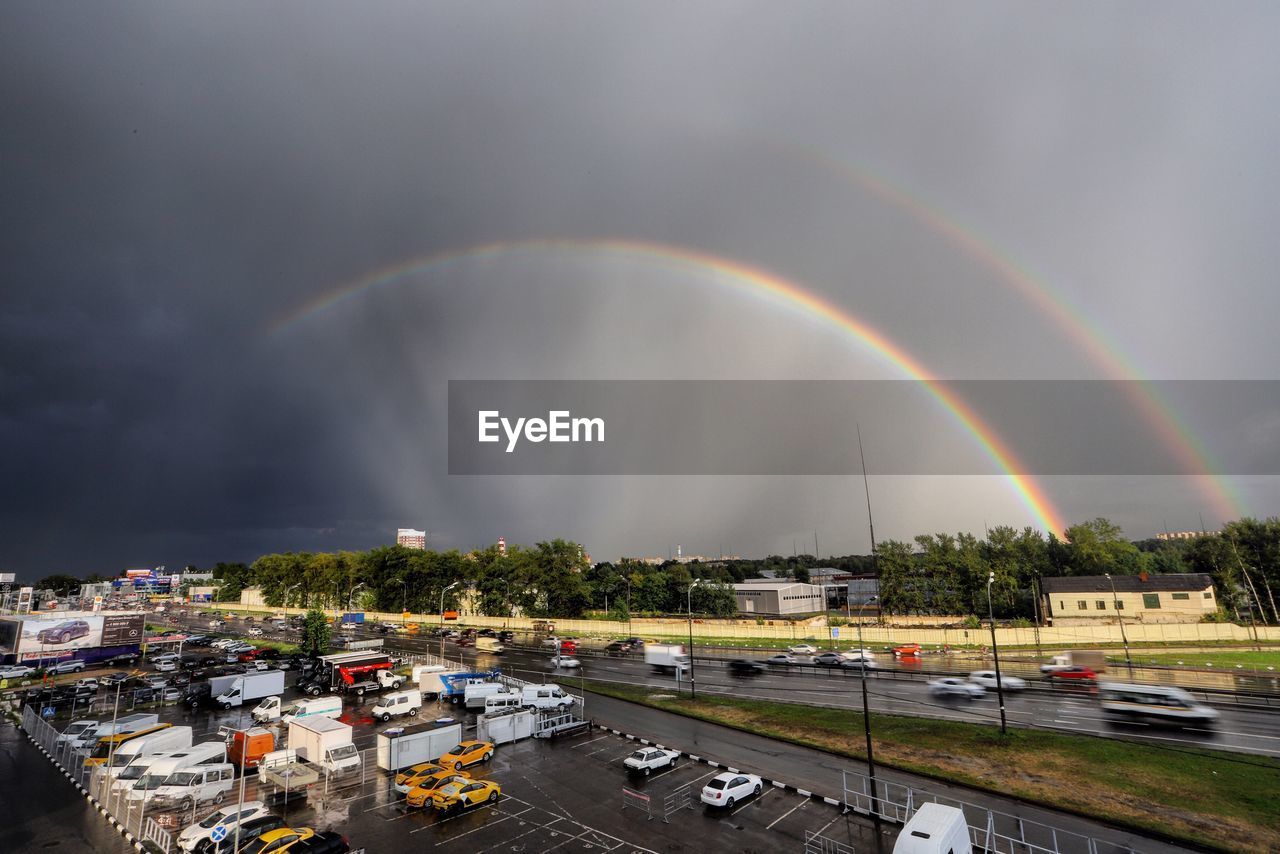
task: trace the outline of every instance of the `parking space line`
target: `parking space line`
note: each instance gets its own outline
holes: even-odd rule
[[[501,818],[491,821],[472,829],[441,840],[436,843],[436,847],[443,845],[461,838],[470,834],[491,828],[493,826],[509,819],[518,817],[532,810],[532,806],[518,813],[514,813],[504,814]]]
[[[777,824],[789,816],[797,810],[804,807],[811,800],[808,798],[804,798],[801,802],[797,804],[789,810],[781,815],[768,825],[767,824],[766,830],[770,830]]]
[[[606,734],[582,743],[573,746],[571,749],[576,749],[580,747],[602,740],[607,739],[613,736]]]
[[[533,833],[549,828],[550,826],[563,820],[560,816],[556,818],[544,825],[538,825],[527,831],[483,850],[477,854],[484,854],[484,852],[492,851],[498,848],[505,846]]]
[[[772,789],[762,790],[762,793],[757,797],[748,801],[731,812],[731,815],[735,815],[750,806],[760,803],[769,793],[773,791]]]
[[[831,819],[830,821],[817,831],[815,835],[819,836],[834,823],[839,820],[840,816]]]

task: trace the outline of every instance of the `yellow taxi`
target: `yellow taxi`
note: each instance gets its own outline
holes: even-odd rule
[[[394,783],[395,790],[401,794],[405,794],[423,779],[436,773],[445,770],[442,765],[432,762],[425,762],[410,767],[396,775]]]
[[[501,793],[501,788],[497,783],[487,780],[456,779],[441,786],[431,794],[431,804],[436,809],[444,811],[457,811],[497,799]]]
[[[419,779],[418,783],[406,793],[406,805],[413,807],[423,807],[430,801],[433,793],[451,782],[458,781],[465,783],[470,781],[470,775],[465,772],[442,770]]]
[[[283,827],[278,829],[269,831],[241,847],[242,854],[264,854],[268,852],[275,854],[293,849],[301,851],[303,847],[295,844],[305,840],[313,840],[317,834],[313,829],[304,827],[298,828]]]
[[[494,750],[494,744],[487,742],[470,740],[462,742],[439,759],[439,764],[445,767],[460,771],[464,767],[491,760]]]

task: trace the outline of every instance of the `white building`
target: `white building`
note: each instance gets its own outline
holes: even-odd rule
[[[401,528],[397,532],[397,544],[406,548],[425,550],[426,546],[426,532],[418,530]]]
[[[734,584],[734,591],[738,610],[742,613],[784,615],[819,613],[827,610],[826,594],[820,585],[792,582],[779,582],[767,583],[758,581],[750,584]]]

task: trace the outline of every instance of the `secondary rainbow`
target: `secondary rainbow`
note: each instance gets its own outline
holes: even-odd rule
[[[1183,423],[1172,406],[1164,400],[1130,358],[1126,357],[1101,329],[1071,303],[1066,296],[1040,280],[969,227],[882,177],[844,162],[826,152],[786,141],[766,140],[767,146],[815,163],[889,205],[903,211],[998,277],[1043,313],[1112,380],[1125,381],[1131,400],[1162,444],[1175,454],[1183,469],[1209,486],[1209,497],[1223,521],[1249,515],[1247,505],[1229,480],[1213,473],[1218,468],[1210,451],[1192,430]]]
[[[1004,442],[967,403],[933,377],[914,357],[879,331],[829,301],[776,274],[731,260],[681,247],[632,240],[600,239],[592,240],[530,240],[489,243],[435,254],[378,270],[353,283],[327,293],[281,319],[271,329],[278,333],[309,317],[377,287],[454,262],[525,251],[623,255],[691,273],[768,298],[795,311],[830,324],[846,332],[872,352],[910,378],[920,381],[928,390],[974,438],[1005,473],[1015,491],[1045,531],[1061,535],[1066,528],[1064,518],[1034,478],[1020,473],[1022,466]]]

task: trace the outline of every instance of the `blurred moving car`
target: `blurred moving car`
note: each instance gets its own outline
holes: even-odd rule
[[[565,655],[556,655],[551,658],[551,663],[553,667],[571,669],[581,667],[580,661],[576,657]]]
[[[930,695],[942,697],[960,697],[968,699],[975,699],[985,696],[986,690],[980,685],[968,682],[958,677],[947,677],[928,681],[927,686]]]
[[[840,667],[846,659],[840,653],[834,652],[825,652],[818,655],[814,656],[812,660],[815,665],[833,667]]]
[[[727,668],[730,674],[736,676],[753,676],[762,674],[766,671],[764,665],[759,662],[745,659],[737,659],[727,662]]]
[[[796,658],[789,654],[783,653],[774,655],[767,659],[766,663],[771,665],[786,666],[793,666],[800,663]]]
[[[906,643],[893,648],[892,651],[895,657],[920,657],[922,650],[921,645],[917,643]]]
[[[814,655],[819,651],[814,646],[807,644],[799,644],[787,648],[787,651],[792,654],[805,655]]]
[[[968,678],[970,682],[980,685],[989,690],[995,690],[997,686],[996,672],[992,670],[984,670],[970,673]],[[1001,673],[999,682],[1001,689],[1015,691],[1024,690],[1027,686],[1026,680]]]
[[[1078,665],[1073,665],[1046,673],[1044,678],[1051,683],[1058,680],[1066,681],[1095,682],[1097,678],[1096,672],[1090,668]]]
[[[762,789],[762,781],[759,776],[752,774],[726,772],[717,775],[708,782],[702,790],[700,798],[701,802],[710,806],[730,809],[739,801],[746,797],[759,794]]]

